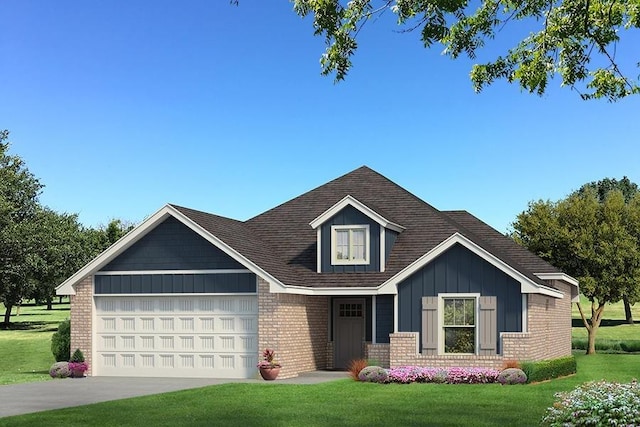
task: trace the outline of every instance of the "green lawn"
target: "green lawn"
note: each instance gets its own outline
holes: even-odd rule
[[[601,340],[635,340],[640,339],[640,303],[632,306],[632,312],[635,324],[631,325],[625,323],[624,306],[622,302],[612,304],[607,304],[605,307],[602,323],[597,332],[596,341]],[[587,331],[583,324],[578,310],[576,304],[572,304],[572,313],[573,321],[572,338],[587,339]],[[590,318],[590,303],[585,297],[581,295],[581,303],[586,316]]]
[[[363,426],[384,426],[391,425],[414,426],[537,426],[546,408],[552,404],[555,391],[570,390],[582,382],[604,378],[626,382],[639,375],[640,355],[615,355],[603,354],[590,356],[578,355],[578,375],[537,384],[519,386],[481,385],[438,385],[434,384],[382,385],[341,380],[317,385],[293,385],[273,383],[247,384],[226,384],[198,389],[117,401],[1,419],[2,426],[65,426],[86,425],[119,426],[127,425],[168,426],[218,425],[231,426]]]
[[[7,330],[0,329],[0,359],[2,363],[2,369],[0,369],[0,385],[6,384],[46,380],[50,379],[48,372],[49,368],[55,361],[50,348],[52,335],[57,329],[58,324],[69,317],[69,302],[61,304],[54,304],[53,310],[48,311],[45,306],[38,306],[26,304],[20,308],[20,314],[16,315],[16,308],[13,309],[11,318],[12,326]],[[6,308],[0,303],[0,311],[3,315]]]

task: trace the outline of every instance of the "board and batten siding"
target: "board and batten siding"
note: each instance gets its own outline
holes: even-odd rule
[[[221,274],[133,274],[103,275],[97,274],[94,279],[95,285],[95,294],[162,294],[199,293],[255,293],[257,288],[256,276],[252,273],[223,273]]]
[[[169,217],[126,250],[101,269],[103,271],[179,270],[245,269],[245,267],[173,217]]]
[[[361,272],[375,272],[380,271],[380,225],[376,222],[352,206],[347,206],[331,218],[321,225],[321,272],[326,273]],[[331,252],[332,239],[331,230],[331,225],[369,225],[370,234],[369,237],[369,263],[365,265],[332,265]]]
[[[522,299],[520,291],[520,283],[507,275],[486,261],[460,245],[455,245],[398,285],[398,327],[400,332],[418,332],[422,335],[422,297],[436,297],[440,294],[455,294],[476,293],[487,297],[491,296],[496,297],[497,310],[496,315],[496,340],[499,340],[500,332],[522,332]],[[499,352],[499,342],[496,343]]]
[[[389,334],[393,332],[393,320],[394,322],[393,303],[394,298],[393,295],[378,295],[376,298],[376,343],[389,343],[390,339]]]

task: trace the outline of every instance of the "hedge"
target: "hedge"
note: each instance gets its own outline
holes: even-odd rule
[[[560,377],[570,375],[576,373],[577,369],[576,361],[573,355],[562,358],[531,362],[522,362],[521,367],[527,376],[529,382],[538,382]]]

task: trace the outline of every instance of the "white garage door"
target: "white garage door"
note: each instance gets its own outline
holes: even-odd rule
[[[248,378],[255,377],[258,352],[257,345],[257,330],[258,316],[257,299],[256,295],[208,296],[123,296],[113,297],[103,296],[95,297],[96,311],[94,369],[92,374],[102,376]]]

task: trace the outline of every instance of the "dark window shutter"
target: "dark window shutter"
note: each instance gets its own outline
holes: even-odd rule
[[[422,344],[423,354],[428,355],[436,355],[438,350],[438,297],[422,297]]]
[[[478,329],[479,333],[479,355],[493,355],[497,354],[497,299],[494,295],[489,297],[479,297],[479,325]]]

